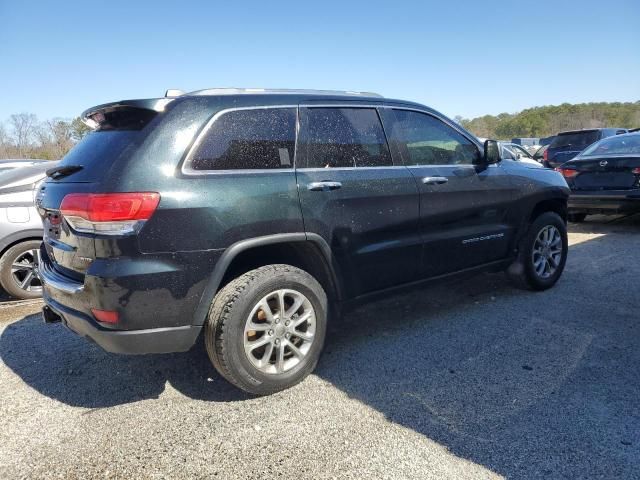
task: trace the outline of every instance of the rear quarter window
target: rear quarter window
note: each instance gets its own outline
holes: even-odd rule
[[[270,169],[293,168],[296,128],[296,109],[288,107],[279,108],[273,107],[228,111],[214,119],[207,129],[202,133],[187,160],[186,170],[203,171],[250,169]]]

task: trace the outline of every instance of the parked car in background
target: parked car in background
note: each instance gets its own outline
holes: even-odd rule
[[[495,140],[480,144],[472,134],[436,111],[417,103],[352,92],[210,89],[170,98],[122,101],[90,108],[82,117],[95,128],[59,164],[39,190],[36,203],[45,223],[40,269],[44,285],[44,318],[49,322],[61,321],[76,333],[88,337],[108,351],[123,353],[152,353],[185,351],[202,338],[213,366],[231,383],[253,394],[269,394],[297,384],[313,370],[322,351],[328,317],[363,299],[384,297],[389,290],[458,273],[505,270],[516,284],[535,291],[551,288],[561,276],[567,256],[566,207],[569,189],[559,173],[502,160]]]
[[[616,213],[640,212],[640,132],[620,135],[603,139],[589,147],[577,156],[557,169],[565,178],[572,191],[569,201],[570,220],[579,222],[584,220],[588,214],[597,213],[611,214]]]
[[[539,162],[534,159],[532,154],[525,148],[520,145],[512,143],[503,142],[499,142],[501,149],[501,158],[503,159],[517,161],[528,164],[533,165],[539,167],[543,166]]]
[[[36,298],[42,295],[42,286],[37,275],[38,250],[42,240],[43,232],[42,221],[35,208],[34,201],[37,187],[46,176],[46,170],[56,166],[58,162],[44,161],[0,161],[0,284],[5,291],[13,297],[21,299]]]
[[[17,168],[35,165],[50,162],[46,160],[31,159],[0,159],[0,172]]]
[[[561,132],[553,139],[548,148],[544,153],[544,166],[550,168],[555,168],[572,159],[590,145],[601,139],[612,136],[627,133],[627,129],[619,128],[598,128],[596,129],[588,129],[582,130]]]

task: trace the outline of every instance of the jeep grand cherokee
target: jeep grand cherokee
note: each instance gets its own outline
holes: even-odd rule
[[[442,114],[419,104],[355,92],[213,89],[165,98],[123,101],[92,107],[82,117],[95,129],[68,154],[39,191],[37,204],[46,226],[39,271],[44,282],[45,320],[63,322],[67,327],[112,352],[136,354],[186,351],[202,337],[213,365],[229,381],[252,394],[268,394],[296,384],[314,369],[323,346],[328,318],[338,321],[340,308],[355,301],[378,297],[389,290],[458,273],[505,270],[521,286],[540,291],[554,285],[563,271],[567,253],[566,212],[569,189],[560,173],[515,162],[501,162],[497,142],[481,142]]]

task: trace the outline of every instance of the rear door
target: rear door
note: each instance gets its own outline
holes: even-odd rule
[[[508,257],[509,245],[514,230],[508,219],[508,213],[515,191],[509,177],[500,164],[482,168],[475,166],[480,154],[479,147],[459,131],[430,113],[406,109],[394,108],[389,116],[393,120],[392,136],[401,151],[405,163],[417,181],[420,191],[420,228],[424,244],[424,255],[423,276],[430,277],[461,270]]]
[[[300,130],[296,155],[296,173],[306,233],[318,234],[331,246],[336,266],[340,269],[349,297],[415,280],[420,270],[421,240],[418,228],[419,214],[417,185],[411,173],[403,166],[394,164],[376,106],[340,105],[326,106],[300,105]]]

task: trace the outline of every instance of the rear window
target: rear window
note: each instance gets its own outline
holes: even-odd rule
[[[135,148],[142,133],[136,130],[107,130],[103,131],[95,131],[88,134],[65,156],[59,164],[59,166],[83,166],[83,170],[68,177],[78,181],[80,177],[85,177],[90,171],[101,172],[126,150]]]
[[[296,109],[272,107],[231,111],[223,114],[212,123],[196,145],[187,162],[187,168],[198,171],[207,170],[268,169],[293,168],[296,128]]]
[[[630,154],[633,155],[640,155],[640,135],[627,135],[623,136],[608,137],[591,146],[583,152],[581,156],[620,155]]]
[[[392,166],[392,160],[381,123],[376,110],[372,108],[323,108],[306,108],[301,110],[301,123],[303,131],[303,138],[301,142],[302,158],[300,168],[340,168]]]
[[[550,143],[550,148],[560,148],[573,147],[579,149],[583,149],[587,146],[595,142],[599,139],[599,131],[586,131],[582,132],[577,132],[564,134],[560,134]]]

